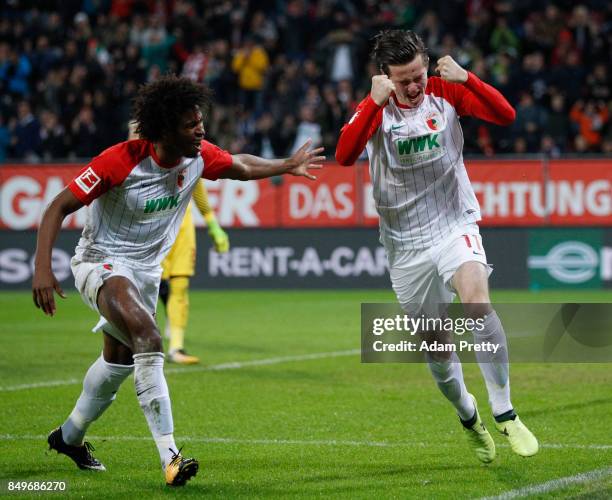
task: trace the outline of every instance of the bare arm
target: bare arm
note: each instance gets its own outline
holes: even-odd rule
[[[297,151],[290,158],[282,159],[266,159],[252,155],[246,154],[240,154],[232,155],[233,165],[223,173],[222,177],[240,180],[252,180],[287,174],[306,177],[311,180],[315,180],[317,178],[310,174],[309,170],[322,168],[321,162],[326,159],[324,156],[316,156],[323,151],[323,147],[308,151],[311,141],[309,140]]]
[[[83,206],[82,202],[78,200],[68,188],[64,188],[51,202],[46,208],[43,214],[38,231],[34,273],[32,285],[33,299],[37,308],[41,308],[45,314],[53,316],[55,312],[54,290],[64,299],[65,295],[52,271],[51,265],[52,249],[65,217]]]

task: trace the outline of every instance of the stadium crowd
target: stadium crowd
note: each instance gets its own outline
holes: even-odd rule
[[[370,88],[371,76],[378,71],[368,58],[374,33],[385,27],[413,29],[420,34],[429,48],[432,71],[437,58],[448,53],[462,65],[499,89],[517,109],[517,119],[511,128],[501,128],[469,120],[464,121],[465,153],[487,155],[503,153],[560,155],[570,153],[612,153],[610,66],[612,3],[604,1],[478,0],[418,0],[413,2],[368,0],[52,0],[40,3],[26,0],[7,0],[0,9],[0,163],[12,159],[31,161],[89,157],[126,137],[131,100],[139,85],[169,71],[207,83],[215,92],[215,103],[206,122],[208,138],[231,152],[249,152],[266,157],[288,155],[309,136],[333,153],[341,127]]]

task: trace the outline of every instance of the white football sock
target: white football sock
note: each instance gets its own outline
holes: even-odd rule
[[[474,343],[489,342],[499,345],[497,353],[476,351],[475,355],[486,384],[489,397],[489,402],[494,416],[500,415],[508,411],[513,409],[510,399],[509,367],[507,343],[505,333],[497,312],[493,311],[485,316],[484,327],[481,331],[474,330]]]
[[[177,451],[173,436],[173,421],[168,388],[163,371],[164,359],[164,354],[160,352],[153,352],[133,355],[135,365],[134,376],[137,397],[159,451],[163,470],[171,460],[173,453]]]
[[[446,361],[435,361],[428,353],[427,358],[429,368],[440,390],[444,395],[455,407],[460,418],[465,421],[469,420],[475,415],[475,406],[466,388],[463,376],[461,363],[456,353],[452,353],[450,360]]]
[[[77,446],[82,444],[84,436],[89,425],[99,417],[112,403],[121,384],[133,371],[133,365],[119,365],[106,362],[102,355],[88,368],[83,383],[83,390],[72,412],[66,421],[61,427],[64,443]]]

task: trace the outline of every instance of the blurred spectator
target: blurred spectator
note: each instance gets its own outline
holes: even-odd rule
[[[581,97],[585,76],[585,70],[580,59],[580,53],[575,49],[568,52],[565,58],[558,67],[553,68],[551,76],[552,83],[563,92],[570,102],[574,102]]]
[[[587,93],[589,98],[600,100],[609,100],[611,96],[610,81],[608,71],[608,67],[602,63],[597,63],[592,72],[586,77]]]
[[[608,120],[609,114],[607,106],[602,102],[596,102],[590,99],[585,103],[581,100],[575,103],[570,112],[570,119],[578,125],[580,135],[584,140],[591,151],[596,151],[601,144],[602,140],[602,132]]]
[[[569,116],[569,112],[565,105],[565,100],[562,94],[556,93],[551,98],[551,110],[548,112],[545,129],[548,135],[558,148],[562,151],[566,151],[571,130],[571,124]]]
[[[236,53],[232,61],[232,69],[238,76],[238,83],[240,91],[240,102],[244,109],[260,111],[262,105],[262,91],[264,87],[264,78],[269,66],[269,61],[268,56],[264,48],[251,36],[246,36],[243,45]]]
[[[34,80],[39,81],[53,69],[54,65],[59,59],[61,56],[61,50],[57,47],[51,47],[49,44],[49,39],[46,35],[42,35],[37,38],[35,50],[31,53],[29,57],[32,67]]]
[[[263,113],[257,122],[255,132],[252,137],[252,142],[254,146],[253,150],[253,154],[261,156],[265,158],[279,158],[285,156],[287,152],[287,143],[280,134],[279,128],[274,126],[274,117],[269,113]]]
[[[137,45],[130,43],[125,48],[125,52],[119,50],[117,54],[117,60],[113,61],[115,65],[115,70],[118,75],[121,75],[122,80],[125,81],[133,80],[137,82],[144,82],[146,75],[145,61],[140,57],[140,50]]]
[[[558,6],[553,3],[549,3],[546,7],[538,22],[535,24],[535,36],[541,48],[549,53],[559,41],[559,37],[564,27],[564,20]]]
[[[182,72],[182,76],[186,77],[194,81],[200,82],[204,82],[204,78],[206,74],[209,59],[202,44],[196,44],[192,53],[188,57],[183,66]]]
[[[347,117],[346,109],[341,104],[334,88],[331,84],[327,84],[323,90],[323,104],[319,112],[322,125],[322,136],[323,146],[328,150],[335,148],[338,132],[344,124]]]
[[[516,57],[520,44],[519,40],[515,33],[510,29],[506,18],[502,16],[496,19],[496,26],[491,35],[490,44],[492,51],[499,54],[506,53]]]
[[[66,135],[64,127],[58,121],[58,117],[53,111],[47,110],[43,110],[41,114],[40,142],[39,153],[43,160],[49,161],[55,158],[63,158],[68,156],[68,148]]]
[[[275,53],[278,39],[278,30],[271,18],[266,17],[265,13],[261,11],[256,11],[251,18],[250,29],[250,33],[255,37],[262,41],[262,44],[267,53],[270,55]]]
[[[516,119],[513,125],[515,136],[519,136],[525,140],[527,152],[532,153],[537,152],[541,141],[541,136],[546,123],[546,112],[542,107],[535,103],[531,94],[527,92],[523,92],[516,110]]]
[[[72,131],[75,144],[74,143],[73,149],[77,157],[82,158],[86,158],[91,157],[97,153],[100,149],[98,141],[97,128],[95,124],[93,110],[88,106],[83,106],[72,123]]]
[[[20,159],[34,160],[38,159],[37,152],[40,142],[40,124],[38,120],[32,113],[29,101],[20,101],[17,108],[17,118],[13,130],[13,137],[12,141],[14,156]]]
[[[553,139],[550,135],[544,135],[541,141],[540,152],[546,156],[553,159],[560,158],[561,156],[561,151]]]
[[[521,155],[528,153],[527,142],[525,138],[521,136],[516,138],[513,145],[513,149],[512,151],[514,154]]]
[[[434,10],[427,10],[423,15],[415,27],[415,31],[420,35],[431,54],[439,54],[440,50],[439,49],[442,37],[442,28],[438,16]]]
[[[289,59],[293,59],[300,60],[304,58],[306,49],[305,42],[310,24],[307,14],[307,8],[305,0],[289,0],[286,5],[284,14],[281,18],[281,25],[284,29],[282,35],[284,49]]]
[[[360,53],[359,46],[359,41],[349,28],[349,20],[344,12],[338,11],[335,15],[335,19],[337,27],[321,40],[317,46],[317,57],[322,64],[325,60],[325,72],[330,78],[332,82],[338,82],[342,80],[353,80],[359,71],[358,62]]]
[[[213,91],[215,95],[215,102],[223,106],[228,106],[234,104],[236,89],[236,79],[235,75],[231,69],[231,58],[227,41],[223,40],[216,40],[213,45],[210,51],[211,56],[208,65],[205,77],[205,81]]]
[[[525,56],[523,60],[523,70],[520,75],[516,79],[515,83],[517,87],[530,94],[536,102],[540,103],[544,97],[548,89],[548,83],[549,77],[544,65],[544,56],[541,51],[537,51]]]
[[[32,70],[31,65],[27,57],[5,43],[0,43],[0,80],[3,84],[2,87],[7,91],[20,97],[26,97],[29,93],[29,85],[28,78]]]
[[[599,28],[595,18],[589,14],[588,6],[582,5],[576,5],[573,9],[569,22],[569,26],[573,35],[575,45],[580,52],[583,60],[591,62],[595,55],[594,50],[598,44],[597,41]]]
[[[142,47],[141,51],[143,59],[145,62],[145,69],[150,71],[153,66],[158,66],[160,73],[165,73],[169,67],[169,61],[170,49],[177,38],[168,34],[159,24],[161,22],[158,17],[154,17],[149,28],[142,34]]]
[[[300,121],[297,127],[296,135],[294,143],[290,151],[290,155],[294,153],[308,140],[311,139],[311,147],[316,147],[320,146],[322,142],[321,127],[315,120],[315,113],[313,108],[307,105],[303,105],[300,110]]]

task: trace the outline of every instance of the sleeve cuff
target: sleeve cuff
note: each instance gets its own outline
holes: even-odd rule
[[[79,201],[85,205],[89,205],[91,201],[88,198],[76,185],[75,187],[74,181],[69,184],[68,183],[68,188],[72,193]]]
[[[366,98],[365,104],[364,108],[369,110],[370,109],[377,111],[384,106],[379,106],[373,99],[369,93]]]

